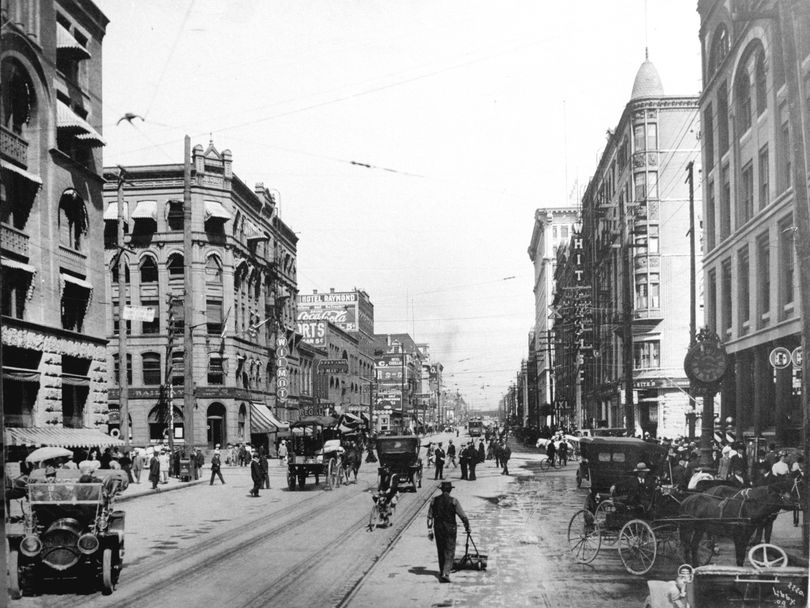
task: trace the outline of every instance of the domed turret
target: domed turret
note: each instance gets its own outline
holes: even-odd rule
[[[657,70],[653,64],[647,57],[641,65],[636,75],[631,96],[631,101],[642,98],[653,97],[660,97],[664,95],[664,90]]]

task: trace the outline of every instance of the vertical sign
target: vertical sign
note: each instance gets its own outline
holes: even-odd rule
[[[276,340],[276,394],[278,403],[283,404],[286,400],[289,394],[288,390],[289,384],[289,379],[287,365],[287,357],[289,353],[287,337],[279,335]]]

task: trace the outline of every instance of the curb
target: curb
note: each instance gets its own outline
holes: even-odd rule
[[[162,494],[162,493],[174,491],[191,487],[205,483],[204,478],[199,480],[184,482],[178,482],[178,484],[174,484],[166,488],[159,488],[158,491],[149,490],[140,492],[136,494],[124,495],[121,496],[116,499],[116,503],[120,503],[133,500],[142,497]]]

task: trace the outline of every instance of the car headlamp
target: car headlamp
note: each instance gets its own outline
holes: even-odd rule
[[[98,538],[93,534],[87,533],[89,534],[84,534],[78,539],[77,544],[79,551],[85,554],[90,554],[96,552],[100,544]]]
[[[38,536],[28,535],[21,541],[20,548],[20,552],[27,557],[32,557],[37,555],[42,550],[42,543]]]

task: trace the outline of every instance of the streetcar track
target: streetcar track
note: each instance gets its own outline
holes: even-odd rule
[[[205,576],[210,572],[208,568],[230,557],[266,540],[291,531],[305,523],[310,518],[334,508],[336,502],[328,502],[304,512],[299,511],[300,505],[326,498],[324,493],[320,493],[295,504],[296,510],[291,521],[286,521],[263,532],[256,533],[256,525],[267,519],[267,513],[242,524],[236,528],[208,537],[196,545],[185,547],[179,557],[173,552],[155,560],[141,562],[132,572],[127,572],[126,568],[122,569],[119,585],[122,583],[128,587],[145,579],[149,578],[149,586],[124,597],[120,588],[115,594],[117,608],[125,608],[143,605],[145,599],[158,594],[161,590],[177,585],[178,575],[187,580]],[[83,605],[97,597],[84,595],[69,599],[62,596],[56,601],[59,608],[72,608]],[[185,561],[189,565],[179,575],[170,570],[168,574],[155,580],[156,574],[167,570],[169,565],[175,567]],[[199,561],[199,554],[219,546],[220,550]],[[240,537],[247,536],[242,542],[234,543],[229,549],[226,543]],[[349,499],[352,495],[344,494],[338,502]]]

